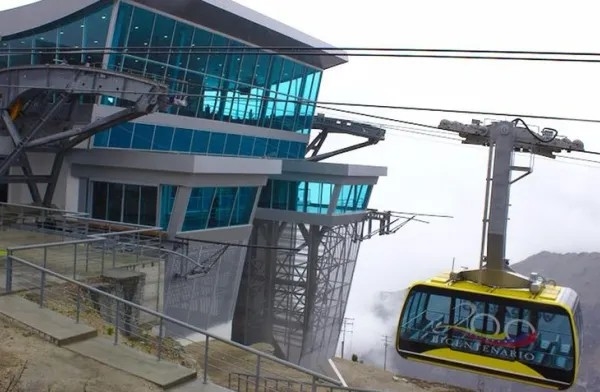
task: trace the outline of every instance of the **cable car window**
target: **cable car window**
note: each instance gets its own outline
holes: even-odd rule
[[[493,302],[484,297],[469,298],[459,292],[459,296],[434,294],[413,290],[408,300],[409,308],[404,313],[399,332],[402,338],[418,343],[438,347],[449,347],[453,349],[508,360],[515,360],[536,365],[569,371],[573,369],[573,337],[569,318],[566,313],[558,308],[544,307],[544,311],[537,310],[535,304],[530,305],[509,300],[491,298]]]
[[[441,323],[449,323],[450,297],[420,292],[412,292],[407,302],[408,307],[405,311],[400,326],[400,335],[406,339],[430,343],[434,340],[435,330]]]
[[[545,366],[550,367],[559,368],[565,370],[571,370],[573,366],[573,354],[574,350],[573,343],[573,338],[570,321],[567,315],[563,314],[557,314],[553,312],[540,312],[538,314],[538,343],[535,348],[536,362]]]

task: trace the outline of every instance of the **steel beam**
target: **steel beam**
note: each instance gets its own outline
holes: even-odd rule
[[[44,194],[43,203],[44,206],[51,206],[58,180],[59,175],[61,170],[65,155],[66,152],[63,150],[56,153],[51,171],[50,177],[51,181],[48,184]]]
[[[61,106],[68,96],[66,94],[62,94],[61,98],[53,105],[49,108],[39,121],[37,125],[29,132],[27,136],[23,138],[15,145],[15,149],[6,157],[0,166],[0,176],[7,174],[8,170],[16,161],[24,151],[27,144],[35,135],[40,130],[41,130],[46,123],[51,117]],[[2,115],[2,119],[6,122],[7,118]]]
[[[6,176],[0,176],[0,183],[6,184],[17,183],[27,183],[31,182],[35,184],[36,183],[50,183],[52,180],[51,176],[35,175],[27,176],[29,175],[8,175]],[[41,201],[41,196],[40,199]]]

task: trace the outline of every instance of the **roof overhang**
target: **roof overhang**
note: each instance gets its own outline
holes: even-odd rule
[[[327,69],[347,62],[348,58],[343,52],[326,43],[244,6],[229,0],[179,0],[175,1],[155,0],[129,0],[130,2],[142,5],[241,40],[258,47],[290,47],[306,49],[317,48],[308,55],[291,54],[289,50],[285,51],[285,55],[303,62],[319,69]],[[12,35],[48,24],[82,10],[92,5],[105,2],[105,0],[41,0],[31,4],[0,12],[0,37]]]
[[[282,174],[271,176],[272,179],[288,180],[293,181],[303,181],[320,182],[338,184],[369,184],[373,185],[377,183],[379,177],[387,176],[387,167],[333,163],[315,162],[304,160],[284,160],[282,163]]]
[[[265,185],[269,176],[281,173],[281,160],[254,159],[229,157],[203,156],[114,149],[94,149],[90,150],[78,149],[71,152],[67,158],[71,165],[71,174],[76,177],[89,178],[106,181],[133,183],[150,185],[167,184],[195,187],[210,186],[260,186]]]

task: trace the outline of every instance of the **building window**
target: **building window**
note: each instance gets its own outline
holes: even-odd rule
[[[157,196],[157,187],[92,181],[91,184],[91,209],[92,218],[135,224],[150,226],[156,226]]]
[[[189,96],[189,105],[185,108],[172,107],[169,111],[173,114],[246,124],[309,134],[321,79],[321,71],[295,61],[254,50],[243,53],[247,45],[225,37],[132,5],[122,1],[118,13],[112,47],[149,48],[125,54],[117,53],[109,55],[110,68],[136,73],[167,82],[173,90]],[[169,47],[224,47],[231,50],[228,54],[221,49],[210,51],[172,51],[168,54],[151,49]],[[115,100],[104,104],[120,104]]]
[[[12,36],[2,37],[1,49],[8,50],[8,55],[0,56],[0,67],[45,64],[53,64],[59,61],[65,61],[70,64],[102,64],[103,56],[100,50],[96,53],[84,51],[80,52],[71,49],[100,49],[105,47],[113,5],[102,1],[100,5],[96,4],[61,20],[33,30],[19,33]]]
[[[259,202],[259,207],[321,214],[326,214],[332,201],[333,193],[335,185],[328,183],[293,181],[269,180],[262,192]],[[338,199],[335,203],[336,208],[334,213],[345,213],[366,210],[372,187],[371,185],[342,185]]]
[[[94,136],[93,146],[97,148],[114,148],[183,153],[198,155],[232,156],[241,157],[252,157],[280,159],[301,159],[305,157],[306,143],[242,135],[160,126],[137,123],[123,123],[115,126]]]
[[[183,224],[182,231],[190,231],[249,224],[257,193],[258,187],[203,187],[192,189]],[[165,229],[167,228],[174,204],[177,187],[170,185],[163,185],[161,192],[161,226]]]
[[[336,206],[336,213],[354,212],[366,209],[372,188],[370,185],[342,185]]]

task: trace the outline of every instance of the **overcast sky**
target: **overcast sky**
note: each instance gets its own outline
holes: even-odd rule
[[[452,258],[456,257],[458,266],[476,266],[479,258],[487,150],[483,147],[461,145],[457,142],[389,130],[386,140],[380,144],[338,157],[332,161],[388,166],[388,174],[376,187],[369,206],[380,209],[454,215],[452,220],[437,219],[428,224],[412,223],[393,236],[373,239],[363,243],[354,280],[347,316],[358,318],[377,291],[402,289],[412,281],[450,267]],[[597,16],[598,10],[593,1],[501,1],[433,0],[408,1],[372,0],[365,2],[338,0],[238,0],[238,2],[339,47],[393,47],[573,51],[600,51]],[[597,99],[600,88],[600,64],[416,59],[351,58],[349,63],[325,72],[319,100],[396,105],[417,106],[593,118],[600,118]],[[512,188],[507,256],[514,262],[543,250],[559,252],[597,251],[600,234],[600,185],[600,166],[537,158],[533,174]],[[552,127],[572,139],[583,139],[586,149],[600,151],[600,124],[528,119],[528,124]],[[373,114],[435,125],[442,119],[470,122],[472,118],[484,120],[489,117],[387,110],[356,109]],[[33,1],[2,0],[0,9],[25,4]],[[349,142],[334,139],[328,148]],[[355,329],[360,336],[361,324],[358,320]]]

